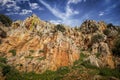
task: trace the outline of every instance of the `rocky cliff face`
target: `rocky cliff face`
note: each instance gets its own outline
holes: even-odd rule
[[[37,73],[39,73],[43,72],[47,70],[56,70],[61,67],[64,66],[69,66],[74,64],[72,63],[82,57],[80,56],[81,52],[86,55],[87,55],[87,58],[84,59],[84,61],[88,61],[93,65],[100,67],[109,66],[107,67],[113,68],[115,67],[112,54],[110,48],[110,47],[107,42],[107,37],[103,32],[107,27],[107,25],[103,22],[98,22],[98,23],[92,20],[88,20],[84,22],[81,26],[81,27],[76,28],[72,28],[62,25],[55,25],[51,23],[40,20],[36,15],[32,15],[32,16],[23,21],[24,22],[20,21],[15,22],[12,24],[12,28],[8,31],[7,30],[7,35],[8,37],[2,40],[2,42],[0,45],[0,52],[1,52],[0,56],[8,58],[7,59],[7,64],[13,66],[20,71],[30,72],[33,71]]]
[[[87,51],[89,51],[89,57],[85,60],[89,60],[91,64],[95,65],[99,67],[100,67],[108,66],[112,68],[116,67],[114,65],[114,63],[112,59],[113,58],[112,55],[110,48],[107,42],[106,43],[107,39],[107,36],[103,33],[105,29],[106,30],[107,29],[107,25],[103,22],[99,22],[97,23],[96,21],[92,20],[88,20],[86,21],[82,24],[80,28],[83,36],[84,36],[83,40],[84,44],[84,49]]]
[[[25,20],[23,23],[16,23],[17,24],[22,26],[18,26],[18,28],[13,29],[8,32],[9,35],[0,46],[0,50],[7,59],[8,60],[8,64],[16,67],[18,70],[23,71],[28,71],[26,72],[34,71],[37,73],[44,72],[42,71],[49,70],[55,70],[61,67],[61,66],[65,66],[72,65],[74,61],[79,59],[79,52],[78,48],[75,44],[75,41],[69,36],[65,34],[68,34],[64,31],[65,32],[61,32],[61,31],[56,29],[55,25],[52,24],[47,22],[42,21],[34,15]],[[73,32],[71,29],[67,29],[72,33]],[[66,28],[65,30],[67,31]],[[15,22],[14,24],[15,26]]]

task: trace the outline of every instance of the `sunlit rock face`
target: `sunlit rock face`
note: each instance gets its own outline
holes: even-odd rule
[[[8,32],[7,30],[7,38],[3,39],[1,44],[0,45],[0,50],[1,54],[0,56],[3,56],[7,58],[7,64],[13,66],[20,71],[30,72],[33,71],[37,73],[41,73],[47,70],[56,70],[61,67],[64,66],[72,66],[74,62],[80,58],[81,58],[80,54],[82,53],[88,56],[85,59],[85,61],[89,61],[92,65],[94,65],[98,67],[102,67],[107,66],[111,68],[114,68],[114,63],[112,58],[113,58],[112,54],[109,47],[108,43],[106,43],[107,37],[107,36],[103,34],[103,32],[107,27],[105,23],[103,22],[99,22],[97,23],[96,21],[90,20],[85,21],[81,26],[81,27],[76,28],[72,28],[61,24],[62,25],[55,25],[49,22],[46,22],[39,19],[36,15],[32,15],[25,20],[23,21],[18,21],[13,23],[11,28]],[[99,34],[100,36],[96,37],[99,39],[93,41],[94,36]],[[99,53],[99,56],[96,55]]]
[[[15,24],[14,22],[14,26],[15,25],[12,30],[8,32],[9,34],[9,35],[0,46],[0,51],[6,54],[3,55],[8,58],[8,64],[17,67],[15,68],[21,71],[28,71],[26,72],[35,71],[36,73],[40,73],[46,70],[56,70],[61,67],[63,66],[67,66],[72,65],[74,61],[79,59],[79,52],[78,48],[75,43],[75,41],[68,35],[71,33],[65,32],[66,31],[71,31],[71,28],[65,28],[65,31],[63,32],[60,31],[56,29],[56,25],[46,22],[40,20],[37,16],[33,15],[25,20],[24,22],[19,23],[18,29]],[[73,34],[75,33],[72,30]]]

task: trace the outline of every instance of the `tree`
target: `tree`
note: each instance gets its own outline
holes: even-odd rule
[[[9,26],[12,24],[12,20],[7,16],[2,14],[0,14],[0,22],[1,22],[6,26],[8,27]]]

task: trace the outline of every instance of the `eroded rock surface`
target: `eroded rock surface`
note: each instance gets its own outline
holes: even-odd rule
[[[80,53],[81,55],[81,50],[84,52],[82,53],[88,56],[86,57],[88,58],[84,59],[90,61],[90,63],[98,67],[102,67],[107,66],[111,68],[115,68],[113,58],[110,48],[110,45],[108,45],[107,38],[108,36],[103,33],[103,32],[107,27],[107,25],[103,22],[97,22],[92,20],[88,20],[84,22],[81,26],[82,27],[72,28],[71,28],[67,26],[60,24],[62,25],[55,25],[49,22],[46,22],[39,19],[36,15],[32,15],[32,16],[23,21],[17,21],[12,24],[12,28],[8,31],[7,32],[7,38],[5,38],[0,46],[0,51],[2,55],[0,56],[3,56],[7,58],[7,64],[14,66],[14,67],[20,71],[29,72],[33,71],[37,73],[39,73],[43,72],[47,70],[56,70],[61,67],[64,66],[66,66],[73,65],[74,61],[79,60],[77,59],[81,58]],[[95,35],[99,35],[95,37],[94,38]],[[83,53],[86,51],[88,53]]]

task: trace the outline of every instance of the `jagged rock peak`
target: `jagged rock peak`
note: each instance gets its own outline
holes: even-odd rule
[[[40,19],[36,14],[32,14],[32,15],[27,18],[39,18]]]
[[[96,31],[101,32],[107,28],[107,24],[103,21],[97,22],[94,20],[87,20],[83,22],[81,26],[81,31],[84,33],[89,33],[87,34],[91,33],[95,33]]]

